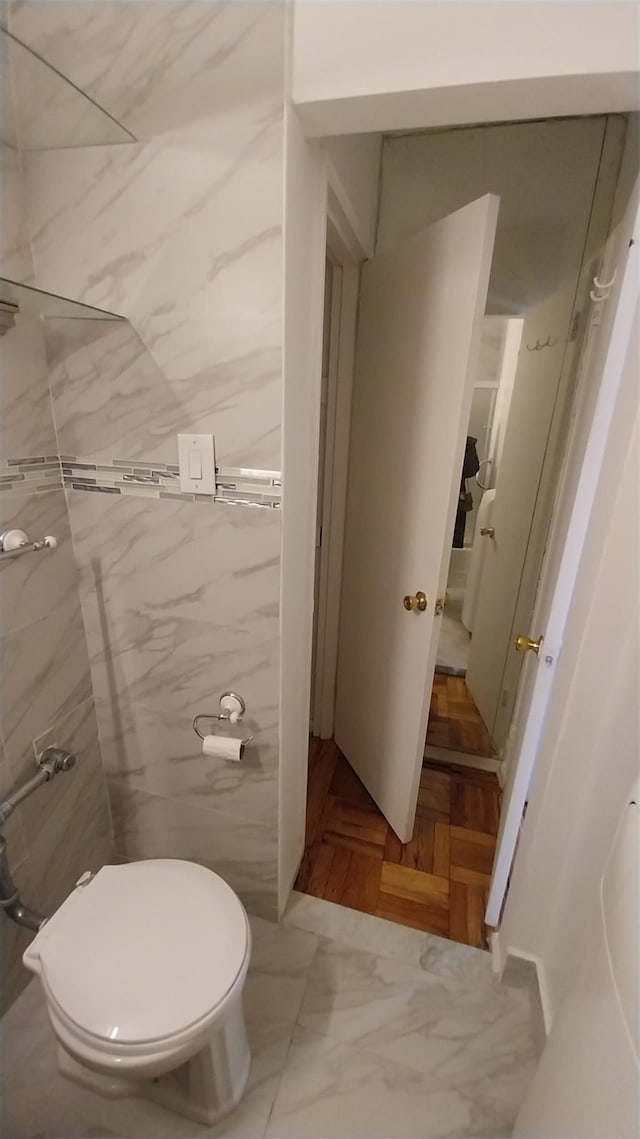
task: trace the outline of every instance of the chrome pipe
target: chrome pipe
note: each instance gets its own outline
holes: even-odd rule
[[[0,805],[0,826],[6,821],[21,802],[42,784],[48,781],[61,771],[68,771],[74,766],[76,761],[74,756],[65,750],[54,747],[47,747],[39,759],[39,768],[38,772],[9,795]]]
[[[41,769],[32,777],[0,803],[0,825],[4,824],[19,804],[21,802],[37,788],[50,779],[50,775],[47,770]]]
[[[0,835],[0,909],[4,910],[8,917],[17,924],[37,932],[47,920],[46,916],[24,905],[20,899],[18,890],[11,874],[6,853],[7,845],[4,836]]]
[[[11,919],[15,923],[25,928],[38,932],[47,921],[48,917],[22,904],[18,898],[16,901],[9,905],[3,907],[5,912]]]
[[[37,788],[55,776],[58,772],[70,770],[75,764],[75,757],[65,750],[55,747],[47,747],[40,757],[38,772],[17,789],[0,804],[0,824],[4,823],[22,801]],[[7,847],[6,839],[0,834],[0,907],[12,921],[19,925],[37,932],[47,920],[47,917],[25,905],[20,899],[17,887],[12,877],[6,853]]]
[[[15,904],[19,899],[18,891],[11,874],[6,855],[6,841],[2,835],[0,835],[0,905],[3,908]]]

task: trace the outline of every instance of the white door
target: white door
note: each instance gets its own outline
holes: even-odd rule
[[[563,636],[599,477],[609,439],[609,433],[625,364],[637,367],[637,348],[633,347],[634,319],[637,315],[639,285],[638,246],[640,223],[637,187],[624,219],[609,242],[601,279],[618,278],[610,300],[602,302],[612,307],[609,326],[598,302],[593,306],[590,328],[581,363],[586,391],[597,391],[595,406],[588,430],[579,418],[573,424],[562,490],[559,497],[530,630],[521,630],[543,638],[539,654],[527,653],[515,711],[512,735],[505,754],[506,776],[497,845],[485,921],[490,927],[498,924],[553,684],[554,671],[562,646]],[[576,477],[572,471],[572,456],[579,458]],[[589,399],[585,401],[582,420],[588,420]]]
[[[471,397],[494,243],[499,199],[489,194],[432,225],[392,251],[373,258],[363,266],[354,387],[336,701],[335,740],[403,843],[411,839],[422,763],[439,627],[434,628],[434,605],[446,579]],[[426,594],[426,609],[405,609],[403,598]]]
[[[491,522],[495,536],[476,537],[485,544],[466,679],[467,687],[500,753],[503,748],[514,708],[519,669],[513,669],[507,684],[505,670],[510,649],[514,617],[517,612],[528,626],[546,531],[540,523],[549,517],[553,480],[550,476],[557,455],[549,455],[550,447],[557,452],[560,439],[551,436],[552,422],[558,422],[559,403],[567,396],[575,345],[568,342],[576,287],[573,281],[570,287],[550,297],[530,312],[525,320],[501,460],[497,476]],[[535,570],[531,580],[522,579],[527,555]],[[531,351],[530,347],[550,341],[550,347]],[[547,498],[547,510],[539,500]],[[532,525],[537,508],[536,530]],[[516,667],[520,658],[513,654]]]

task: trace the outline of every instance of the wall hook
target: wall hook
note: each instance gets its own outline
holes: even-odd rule
[[[616,279],[617,271],[615,268],[609,282],[601,282],[596,274],[593,279],[594,290],[590,290],[589,296],[594,303],[600,303],[608,299],[612,287]],[[595,290],[601,290],[597,293]]]
[[[552,342],[549,334],[546,339],[542,344],[537,338],[534,346],[527,344],[526,346],[528,351],[532,352],[541,350],[547,348],[554,347],[557,342]]]
[[[614,269],[613,274],[609,282],[601,282],[596,274],[593,279],[593,283],[596,289],[604,290],[605,289],[610,290],[615,282],[617,273],[617,269]]]

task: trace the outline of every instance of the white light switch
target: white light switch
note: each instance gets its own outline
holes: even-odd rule
[[[178,448],[180,479],[180,486],[182,491],[215,495],[216,487],[214,435],[179,434],[178,439]]]
[[[189,478],[200,480],[202,479],[202,461],[199,449],[192,447],[189,450]]]

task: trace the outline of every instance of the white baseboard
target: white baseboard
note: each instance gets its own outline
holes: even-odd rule
[[[501,982],[512,987],[528,988],[531,999],[532,1027],[538,1054],[542,1051],[551,1027],[550,1005],[543,964],[537,957],[506,948],[502,945],[499,928],[490,934],[489,941],[493,971]]]
[[[449,749],[427,744],[424,751],[424,759],[432,760],[443,763],[449,763],[494,773],[499,777],[501,765],[499,759],[492,757],[483,757],[469,753],[456,751]]]
[[[505,965],[500,938],[500,931],[496,929],[489,934],[489,945],[492,961],[492,970],[499,978],[502,974]]]
[[[304,855],[304,845],[299,858],[296,862],[295,867],[289,883],[283,889],[279,888],[278,892],[277,919],[279,923],[281,921],[288,904],[292,892],[301,866]]]

